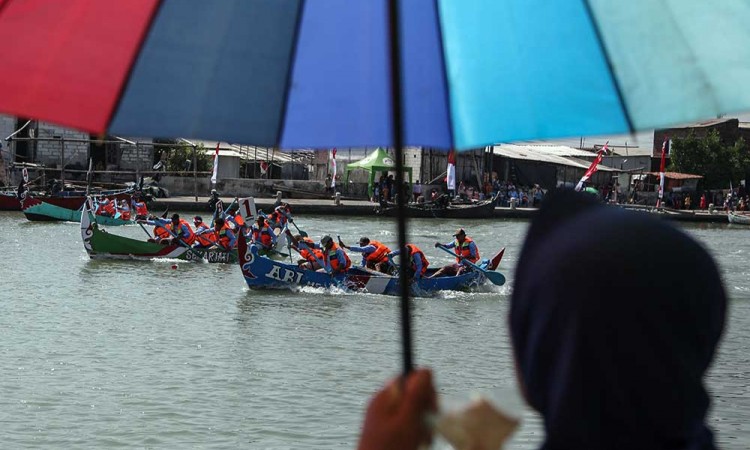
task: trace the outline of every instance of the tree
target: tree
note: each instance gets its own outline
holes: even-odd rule
[[[673,139],[670,162],[669,171],[695,174],[703,176],[703,189],[722,189],[728,187],[730,180],[734,186],[739,185],[739,181],[750,168],[750,154],[745,148],[745,142],[741,137],[732,145],[726,145],[722,144],[719,134],[716,130],[711,130],[705,138],[697,138],[692,130],[687,137]]]
[[[188,146],[178,146],[176,147],[168,148],[167,170],[176,172],[183,171],[187,171],[192,172],[193,148]],[[208,171],[213,164],[209,157],[206,153],[203,145],[201,143],[196,147],[195,154],[198,163],[196,169],[198,171]]]

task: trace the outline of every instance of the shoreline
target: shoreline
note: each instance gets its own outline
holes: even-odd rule
[[[341,200],[340,205],[336,205],[332,199],[283,199],[291,204],[293,214],[306,215],[316,215],[374,217],[386,217],[376,215],[374,211],[376,204],[365,200]],[[151,203],[150,208],[155,211],[167,209],[179,211],[187,211],[203,213],[211,212],[208,208],[209,197],[198,197],[197,203],[194,196],[178,196],[176,197],[154,199]],[[664,219],[685,222],[718,223],[728,223],[727,214],[722,211],[716,211],[712,214],[707,211],[694,211],[674,210],[665,208],[660,212],[653,212]],[[493,219],[529,219],[533,217],[538,208],[525,208],[495,207]],[[255,198],[256,208],[268,213],[273,209],[276,198]],[[617,205],[627,210],[651,213],[653,207],[634,205]],[[227,203],[228,198],[221,198]]]

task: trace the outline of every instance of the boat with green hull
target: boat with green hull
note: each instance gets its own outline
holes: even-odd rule
[[[238,260],[236,249],[228,252],[216,248],[204,249],[192,248],[186,245],[167,245],[134,239],[109,233],[98,225],[99,217],[95,217],[86,202],[80,220],[81,234],[84,246],[91,259],[97,259],[152,260],[158,258],[168,258],[192,261],[199,261],[211,263],[229,263],[236,264]]]
[[[22,193],[20,203],[22,211],[28,220],[33,221],[61,221],[80,222],[82,218],[83,201],[75,210],[64,206],[58,206],[42,198],[38,198],[28,193]],[[104,216],[96,216],[97,223],[108,226],[119,226],[123,225],[134,224],[134,221]],[[130,201],[130,193],[121,193],[112,197],[118,200],[126,199]]]

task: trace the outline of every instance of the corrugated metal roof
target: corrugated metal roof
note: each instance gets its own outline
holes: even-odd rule
[[[703,176],[692,174],[681,173],[675,172],[665,172],[665,177],[671,179],[699,179],[703,178]],[[658,172],[646,172],[646,174],[656,176],[658,177],[661,174]]]
[[[493,146],[493,154],[513,159],[533,161],[579,168],[585,170],[590,166],[591,162],[574,157],[572,155],[591,157],[596,156],[592,153],[568,147],[558,146],[515,145],[511,144],[501,144],[503,145]],[[619,172],[619,170],[599,164],[598,170],[603,171]],[[567,154],[571,156],[562,156]]]

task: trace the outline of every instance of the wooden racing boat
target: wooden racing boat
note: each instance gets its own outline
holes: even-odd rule
[[[259,255],[257,246],[243,242],[238,242],[238,255],[243,276],[250,289],[288,289],[306,286],[327,288],[336,287],[348,290],[387,295],[400,295],[400,290],[398,277],[385,274],[354,266],[344,274],[332,276],[327,273],[301,269],[296,265]],[[487,279],[481,270],[473,270],[457,276],[450,276],[435,278],[422,278],[414,282],[412,291],[415,296],[429,296],[439,291],[467,291],[485,284]],[[487,270],[488,261],[481,264],[482,269]],[[437,269],[428,270],[427,275],[434,273]]]
[[[80,220],[81,236],[85,248],[91,259],[112,259],[151,260],[157,258],[171,258],[190,261],[202,261],[212,263],[238,263],[237,250],[228,252],[216,248],[206,249],[196,249],[180,245],[164,245],[111,234],[99,227],[99,217],[95,217],[87,202],[82,212]]]
[[[746,225],[750,225],[750,215],[746,214],[742,214],[735,212],[729,211],[727,215],[729,223],[736,224]]]
[[[22,193],[20,202],[21,210],[29,221],[63,221],[80,222],[82,218],[82,207],[85,202],[86,197],[37,197],[28,193]],[[114,226],[130,224],[134,221],[102,216],[97,216],[97,221],[103,225]],[[118,200],[130,200],[130,191],[124,191],[110,196]]]

